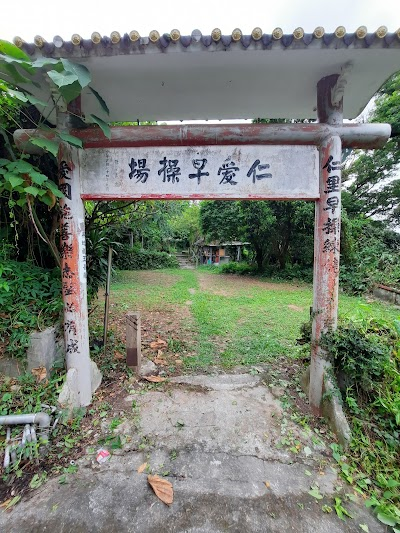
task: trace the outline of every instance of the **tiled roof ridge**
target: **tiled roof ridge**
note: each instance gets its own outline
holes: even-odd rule
[[[333,45],[348,47],[354,45],[367,48],[376,43],[384,47],[389,47],[400,43],[400,28],[395,32],[389,33],[386,26],[381,26],[374,32],[369,32],[365,26],[360,26],[355,32],[347,33],[344,26],[338,26],[334,32],[326,33],[324,28],[319,26],[311,33],[305,33],[302,27],[297,28],[290,34],[284,34],[282,29],[278,27],[270,33],[263,33],[262,29],[258,27],[254,28],[250,35],[244,35],[239,28],[235,28],[230,35],[223,35],[220,29],[216,28],[208,35],[203,35],[200,30],[195,30],[189,35],[182,35],[178,29],[174,29],[169,33],[160,34],[157,30],[152,30],[148,36],[142,36],[135,30],[123,35],[116,31],[111,32],[110,36],[102,36],[97,32],[93,32],[90,39],[83,39],[79,34],[73,34],[70,41],[64,41],[62,37],[56,35],[50,43],[41,36],[37,35],[32,43],[27,43],[20,37],[15,37],[13,42],[32,56],[39,51],[47,55],[55,52],[73,54],[80,51],[85,54],[92,50],[111,49],[119,50],[120,53],[129,53],[129,48],[152,46],[164,49],[172,45],[180,45],[185,48],[192,46],[207,48],[214,44],[227,48],[232,45],[240,45],[246,50],[252,43],[258,48],[270,48],[277,45],[284,48],[293,47],[303,48],[309,46],[312,42],[319,41],[321,45],[329,47]]]

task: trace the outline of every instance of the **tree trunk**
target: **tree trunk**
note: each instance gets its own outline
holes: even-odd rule
[[[264,257],[263,254],[262,249],[263,248],[255,246],[256,259],[257,267],[259,272],[261,272],[263,268],[263,261]]]

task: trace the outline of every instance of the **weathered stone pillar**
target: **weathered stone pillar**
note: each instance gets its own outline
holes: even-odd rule
[[[320,199],[315,203],[314,263],[313,314],[309,399],[313,412],[317,415],[321,415],[321,405],[324,388],[324,378],[329,365],[326,360],[326,353],[320,345],[321,334],[337,327],[340,243],[341,207],[341,138],[333,135],[328,137],[320,144]],[[335,90],[338,75],[332,75],[320,80],[317,87],[318,97],[318,121],[333,125],[342,125],[342,105],[343,101],[340,94],[339,102]]]
[[[86,261],[85,230],[85,217],[83,201],[81,200],[80,189],[78,150],[62,143],[59,150],[59,175],[60,189],[66,196],[60,201],[61,213],[60,231],[61,245],[62,288],[64,307],[64,328],[66,359],[68,372],[67,377],[67,385],[72,389],[69,398],[76,398],[70,402],[77,403],[81,406],[90,405],[92,397],[91,365],[89,346],[87,298]]]

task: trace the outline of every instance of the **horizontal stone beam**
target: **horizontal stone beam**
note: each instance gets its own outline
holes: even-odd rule
[[[81,139],[85,148],[125,148],[143,146],[194,146],[217,145],[310,145],[319,146],[325,138],[332,136],[340,136],[343,148],[361,148],[366,149],[381,148],[389,139],[391,131],[390,125],[373,123],[369,124],[346,124],[337,127],[318,123],[299,124],[251,124],[183,125],[111,127],[112,136],[110,140],[105,137],[100,128],[94,127],[83,129],[71,130],[71,134]],[[28,140],[33,136],[55,140],[55,131],[21,130],[14,131],[14,139],[18,148],[28,153],[40,153],[41,149],[31,144]]]

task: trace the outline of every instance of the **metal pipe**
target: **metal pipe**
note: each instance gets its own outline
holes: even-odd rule
[[[391,135],[391,125],[374,123],[364,124],[357,124],[353,123],[338,125],[319,123],[301,124],[235,124],[159,126],[123,127],[116,126],[111,128],[111,140],[106,139],[99,128],[91,128],[70,131],[73,135],[81,139],[85,148],[122,148],[146,146],[193,146],[216,145],[253,145],[264,144],[276,145],[280,144],[293,145],[314,145],[319,146],[326,137],[339,136],[342,140],[343,148],[381,148]],[[29,143],[32,137],[56,140],[54,131],[21,130],[14,131],[14,140],[18,148],[28,153],[38,153],[38,147]]]
[[[4,462],[3,464],[5,469],[6,468],[10,465],[10,446],[11,432],[10,428],[7,428],[6,439],[6,444]]]
[[[0,416],[0,425],[6,425],[29,424],[38,424],[39,428],[39,434],[41,439],[43,443],[47,443],[48,439],[48,435],[51,421],[50,417],[47,413],[41,412],[40,413],[12,415]]]

